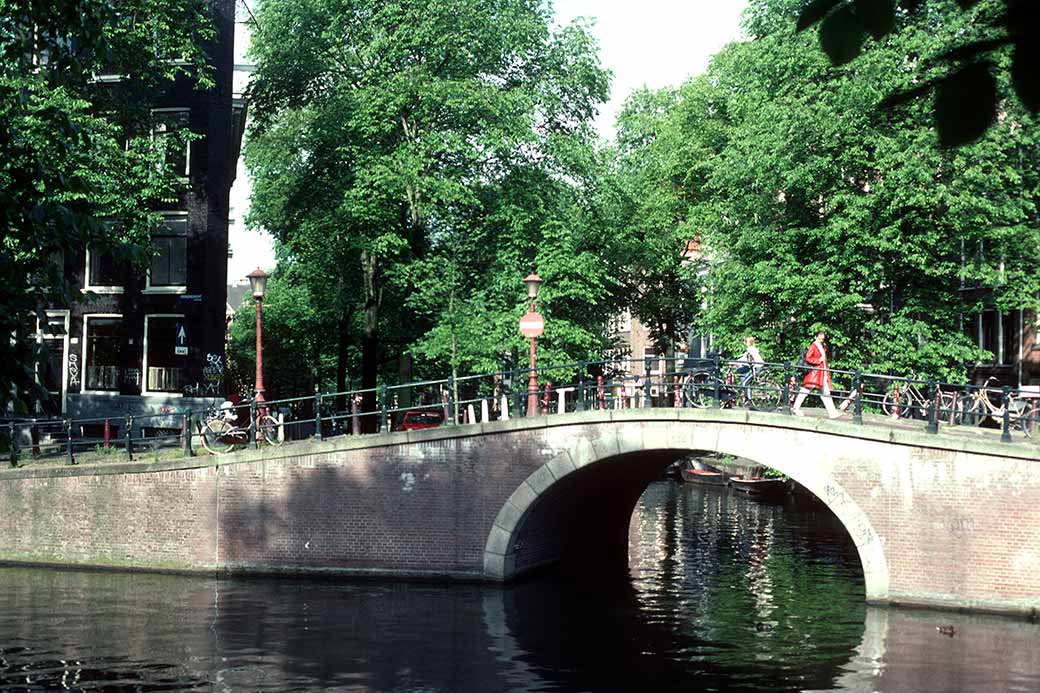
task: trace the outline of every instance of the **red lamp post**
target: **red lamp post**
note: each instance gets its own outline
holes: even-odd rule
[[[542,279],[532,272],[523,281],[527,288],[530,303],[528,312],[521,319],[519,325],[521,334],[530,340],[529,376],[527,391],[527,416],[535,416],[539,414],[538,386],[535,367],[536,367],[535,339],[544,332],[544,320],[535,310],[535,301]]]
[[[246,276],[249,280],[256,307],[256,364],[255,387],[255,401],[258,406],[265,401],[262,368],[262,300],[265,292],[268,275],[262,269],[258,268]]]

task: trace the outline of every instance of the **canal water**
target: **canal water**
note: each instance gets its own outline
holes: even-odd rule
[[[1040,691],[1040,625],[1018,620],[938,612],[867,608],[857,554],[844,530],[823,507],[809,503],[764,504],[729,492],[666,481],[651,484],[633,516],[629,572],[616,577],[553,571],[504,589],[481,585],[257,579],[220,580],[192,577],[0,568],[0,691],[389,691],[400,692],[757,690],[762,691]],[[936,629],[953,626],[952,637]]]

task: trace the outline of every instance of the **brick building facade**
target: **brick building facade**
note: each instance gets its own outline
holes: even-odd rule
[[[244,102],[233,97],[234,0],[210,0],[217,37],[207,51],[213,65],[213,87],[201,91],[189,77],[181,76],[153,95],[149,103],[154,138],[185,127],[197,136],[183,151],[175,151],[168,160],[183,177],[176,199],[160,210],[165,223],[152,234],[154,254],[145,273],[121,266],[87,247],[64,258],[64,270],[84,296],[68,308],[47,310],[48,325],[38,325],[37,336],[45,345],[46,362],[38,368],[39,379],[51,395],[41,406],[43,415],[85,418],[153,415],[200,406],[224,395],[223,372],[224,359],[229,190],[235,177],[244,120]],[[164,428],[161,418],[142,422],[142,427]],[[119,78],[111,78],[101,88],[119,89]]]

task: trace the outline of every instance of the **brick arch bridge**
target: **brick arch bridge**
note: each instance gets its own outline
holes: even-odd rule
[[[6,533],[0,533],[0,561],[195,571],[327,573],[444,577],[505,581],[562,558],[622,568],[627,564],[627,534],[631,513],[643,490],[673,461],[693,451],[723,452],[750,459],[789,475],[819,497],[845,525],[859,552],[869,601],[1037,614],[1040,604],[1040,449],[1033,443],[1006,444],[981,432],[933,434],[902,429],[734,410],[640,409],[584,412],[419,431],[353,437],[167,462],[0,471],[0,507],[5,507]]]

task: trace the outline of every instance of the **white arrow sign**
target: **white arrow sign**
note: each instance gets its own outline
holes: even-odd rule
[[[186,345],[186,331],[183,325],[178,325],[177,339],[178,345]]]

